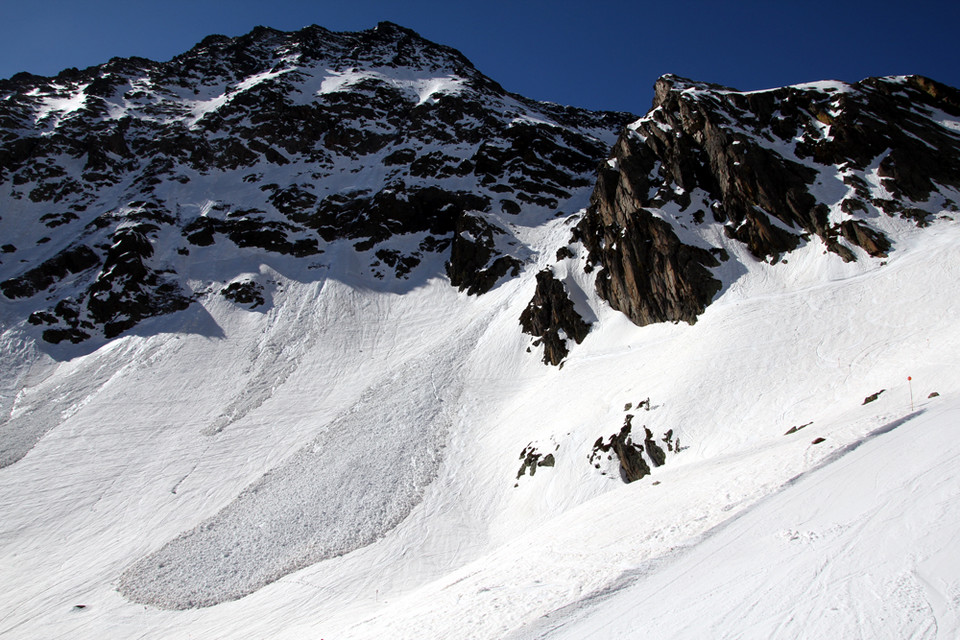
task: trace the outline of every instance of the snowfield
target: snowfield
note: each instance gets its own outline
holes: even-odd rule
[[[330,268],[316,269],[268,253],[250,274],[270,296],[266,306],[248,311],[215,293],[237,270],[210,266],[208,280],[190,286],[212,292],[185,311],[152,320],[97,349],[36,345],[11,320],[13,303],[0,302],[0,451],[30,453],[0,470],[0,636],[7,638],[518,638],[956,638],[960,632],[960,368],[959,223],[943,216],[926,229],[898,229],[889,259],[844,263],[815,239],[774,266],[741,257],[747,273],[727,273],[726,288],[695,324],[636,326],[595,298],[592,280],[570,260],[554,264],[555,251],[569,239],[568,220],[513,231],[536,252],[524,273],[478,298],[460,294],[441,277],[401,289],[352,277],[348,252],[329,251]],[[560,368],[544,366],[517,324],[540,269],[551,266],[593,328]],[[627,414],[659,438],[670,429],[683,445],[647,478],[624,485],[612,461],[590,464],[593,442],[619,432]],[[557,463],[517,478],[521,451],[531,443]]]

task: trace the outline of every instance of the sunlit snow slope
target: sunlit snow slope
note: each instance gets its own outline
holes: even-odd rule
[[[537,621],[540,615],[616,588],[617,595],[588,610],[593,621],[624,611],[652,574],[664,604],[695,599],[708,630],[716,619],[733,636],[752,580],[767,594],[788,583],[783,600],[772,596],[753,602],[746,635],[764,637],[782,621],[786,632],[823,615],[813,604],[838,596],[831,614],[845,630],[896,637],[901,631],[955,625],[957,585],[948,564],[930,563],[957,534],[955,449],[950,445],[958,401],[960,340],[955,330],[958,224],[942,221],[904,238],[885,266],[852,264],[801,249],[787,265],[757,263],[694,324],[636,327],[589,297],[600,323],[561,369],[546,367],[525,351],[515,320],[529,295],[536,268],[478,300],[437,281],[403,295],[371,291],[344,281],[301,282],[292,266],[263,264],[260,276],[275,286],[275,305],[265,313],[245,311],[210,295],[200,310],[171,315],[167,331],[121,338],[93,353],[61,362],[22,355],[7,333],[5,385],[22,385],[11,411],[40,406],[60,422],[24,459],[0,471],[3,592],[0,627],[6,637],[351,637],[497,638]],[[618,431],[626,406],[650,397],[651,411],[633,412],[655,432],[676,429],[684,449],[642,481],[628,485],[587,461],[592,441]],[[694,598],[684,563],[724,539],[747,545],[737,530],[772,509],[762,529],[750,529],[771,568],[787,561],[798,570],[773,574],[740,566],[723,596]],[[842,506],[851,503],[864,478],[877,478],[877,492],[891,492],[900,508],[860,521]],[[557,465],[517,479],[518,455],[531,441],[555,451]],[[235,595],[298,568],[245,597],[200,609],[170,610],[136,603],[182,605],[181,594],[196,593],[196,605]],[[542,249],[564,239],[568,227],[561,220],[541,230]],[[181,323],[202,322],[220,329],[208,336],[178,330]],[[824,525],[812,524],[810,491],[825,505]],[[669,615],[650,634],[682,638]],[[870,617],[871,598],[882,600],[889,625]],[[727,565],[710,567],[722,584]],[[864,397],[883,389],[877,401],[863,405]],[[822,576],[836,562],[835,581]]]

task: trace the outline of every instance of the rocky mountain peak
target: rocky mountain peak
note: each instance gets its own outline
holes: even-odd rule
[[[671,95],[694,91],[705,92],[722,92],[735,90],[719,84],[697,81],[672,74],[665,74],[658,78],[654,85],[654,100],[651,108],[655,109],[666,103]]]
[[[271,256],[308,260],[318,277],[342,277],[343,263],[324,254],[342,254],[342,244],[355,254],[363,276],[382,281],[420,281],[443,274],[459,289],[479,295],[518,270],[532,254],[514,231],[585,206],[596,165],[632,114],[597,112],[538,102],[508,92],[476,70],[462,54],[389,22],[357,33],[335,33],[314,25],[291,33],[260,27],[241,37],[211,36],[167,63],[123,58],[83,70],[68,70],[52,78],[21,75],[0,84],[0,235],[9,240],[0,259],[0,291],[19,304],[46,341],[83,341],[94,335],[110,337],[152,316],[180,309],[222,282],[195,287],[192,269],[224,241],[255,263]],[[132,228],[141,241],[130,246],[139,280],[116,268],[115,246],[128,246]]]
[[[745,247],[754,259],[775,263],[794,250],[815,242],[844,261],[884,258],[893,247],[888,235],[905,225],[922,227],[956,211],[960,187],[960,134],[956,90],[920,76],[871,78],[855,84],[827,81],[760,91],[745,92],[668,75],[656,81],[653,109],[623,132],[601,170],[589,209],[577,231],[589,253],[589,263],[600,267],[596,287],[601,296],[640,325],[661,321],[694,321],[724,285],[717,268],[738,247]]]
[[[193,271],[225,243],[254,264],[280,258],[302,261],[318,277],[347,277],[345,264],[360,264],[358,277],[400,288],[441,275],[468,294],[482,294],[533,262],[524,230],[587,207],[572,238],[582,244],[600,296],[637,323],[695,320],[725,286],[722,265],[744,249],[751,259],[775,263],[791,252],[814,243],[843,261],[882,259],[895,249],[890,235],[903,225],[925,226],[956,210],[960,192],[960,92],[920,76],[873,78],[854,84],[830,81],[748,92],[666,74],[655,83],[653,107],[644,117],[540,103],[506,91],[453,49],[427,41],[409,29],[387,22],[365,31],[339,34],[314,25],[291,33],[260,27],[237,39],[213,35],[166,63],[128,57],[47,78],[21,74],[0,83],[0,236],[0,290],[39,335],[52,342],[110,338],[155,315],[176,311],[233,284],[233,277],[200,283]],[[533,336],[557,336],[550,361],[560,361],[566,348],[559,336],[582,338],[583,331],[561,326],[544,310],[542,321],[523,325]],[[545,281],[535,309],[568,309],[562,288]]]

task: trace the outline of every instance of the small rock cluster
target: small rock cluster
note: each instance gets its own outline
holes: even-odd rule
[[[627,414],[623,426],[619,432],[610,436],[606,439],[598,438],[589,457],[590,463],[599,468],[599,460],[604,454],[616,456],[619,461],[621,477],[628,484],[651,474],[651,465],[656,468],[666,463],[666,454],[656,442],[650,429],[644,426],[644,439],[638,443],[634,441],[632,435],[632,424],[633,414]],[[662,438],[670,450],[674,449],[671,430]]]

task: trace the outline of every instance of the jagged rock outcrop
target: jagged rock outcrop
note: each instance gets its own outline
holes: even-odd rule
[[[543,362],[547,364],[559,365],[569,352],[566,343],[567,339],[571,339],[579,345],[590,331],[590,326],[577,312],[562,283],[547,269],[536,274],[537,286],[533,298],[520,316],[520,323],[524,333],[538,337],[533,346],[544,346]]]
[[[240,305],[248,306],[250,309],[256,308],[265,304],[264,291],[263,286],[255,282],[248,280],[233,282],[221,289],[220,294],[226,298]]]
[[[595,441],[588,459],[595,468],[601,469],[604,456],[609,460],[616,456],[620,478],[628,483],[638,480],[651,473],[651,468],[663,466],[667,461],[666,453],[656,440],[651,430],[644,425],[644,438],[642,442],[635,442],[632,435],[634,415],[627,413],[621,430],[605,439],[601,437]],[[661,438],[670,452],[681,452],[679,439],[674,440],[674,432],[671,428]],[[649,412],[649,397],[645,402]]]
[[[921,227],[943,213],[956,211],[960,176],[960,91],[919,76],[873,78],[851,85],[838,82],[815,83],[748,93],[666,75],[657,81],[652,111],[623,131],[601,172],[588,210],[573,239],[582,241],[589,254],[589,267],[599,267],[596,284],[599,295],[640,325],[662,321],[694,322],[723,286],[716,269],[729,254],[724,239],[744,245],[755,259],[774,262],[814,238],[846,261],[856,260],[858,247],[868,256],[885,257],[891,249],[886,219],[902,219]]]
[[[146,318],[182,308],[196,293],[180,289],[192,280],[191,268],[216,246],[227,241],[252,259],[265,253],[308,260],[325,274],[337,273],[326,257],[334,245],[349,244],[366,275],[380,279],[425,279],[446,273],[456,288],[478,295],[518,272],[530,252],[513,233],[512,218],[525,225],[574,211],[592,185],[595,166],[632,114],[590,111],[534,101],[508,92],[475,69],[462,54],[388,22],[358,33],[335,33],[316,26],[289,33],[259,27],[239,39],[213,35],[169,62],[117,58],[96,67],[66,70],[51,79],[22,73],[0,83],[0,238],[0,292],[27,303],[48,339],[82,340],[91,335],[110,337]],[[110,253],[122,228],[137,228],[145,243],[126,259]],[[239,273],[226,273],[221,281],[202,284],[198,290],[218,290]],[[124,272],[121,287],[107,271]]]
[[[666,460],[666,455],[662,448],[657,444],[651,431],[649,428],[644,427],[645,431],[644,448],[654,467],[664,466]]]
[[[12,299],[30,297],[73,274],[78,274],[99,265],[100,259],[97,253],[88,246],[80,244],[68,248],[37,266],[27,271],[21,276],[0,282],[0,289],[6,297]]]
[[[456,219],[451,245],[450,258],[446,265],[446,271],[452,285],[469,294],[479,294],[490,290],[501,277],[508,275],[517,276],[523,263],[509,253],[511,248],[517,244],[505,229],[477,215],[462,213]],[[505,247],[498,246],[505,242]]]
[[[64,298],[48,311],[33,312],[27,320],[32,324],[48,326],[43,332],[43,339],[53,344],[68,340],[76,344],[90,337],[95,328],[100,327],[105,338],[113,338],[146,318],[185,309],[193,299],[176,283],[146,264],[154,251],[148,236],[158,228],[154,225],[142,224],[118,229],[111,235],[112,244],[106,249],[104,262],[99,272],[87,289],[83,300]],[[71,249],[60,254],[56,260],[63,261],[64,256],[76,258],[77,250]],[[86,261],[80,264],[98,265],[98,261],[82,251]]]
[[[517,480],[527,473],[532,477],[536,474],[537,469],[543,467],[555,467],[556,460],[553,452],[544,454],[535,445],[531,444],[524,448],[520,455],[521,465],[516,477]]]
[[[598,295],[640,325],[663,321],[686,321],[692,323],[721,288],[721,284],[708,269],[720,263],[710,250],[682,243],[671,225],[642,206],[643,200],[637,195],[648,190],[647,185],[634,183],[638,170],[629,148],[623,148],[618,158],[624,169],[601,168],[590,211],[577,227],[575,239],[581,240],[589,252],[589,262],[603,265],[596,278]],[[628,147],[622,140],[617,147]]]
[[[633,414],[627,414],[624,424],[619,433],[611,435],[606,441],[601,437],[595,442],[589,459],[591,463],[597,465],[596,461],[601,454],[613,452],[619,462],[620,473],[623,480],[628,483],[641,479],[651,473],[650,466],[644,458],[644,444],[638,444],[634,443],[631,435]]]

